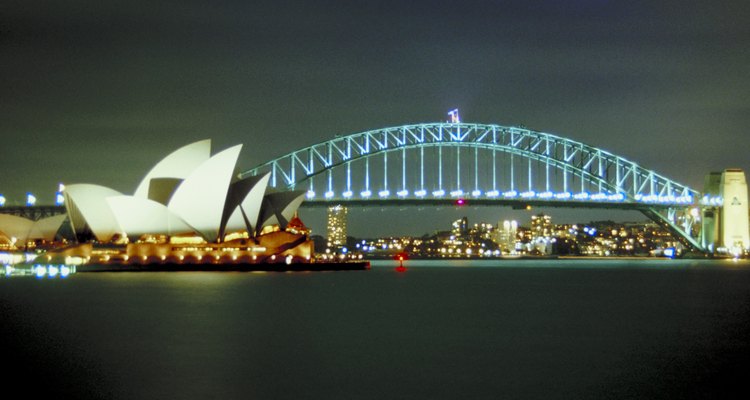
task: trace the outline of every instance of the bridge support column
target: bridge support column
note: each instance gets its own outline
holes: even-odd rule
[[[704,179],[702,216],[701,229],[701,243],[708,253],[714,253],[720,245],[720,223],[721,207],[715,202],[721,197],[721,172],[710,172]]]

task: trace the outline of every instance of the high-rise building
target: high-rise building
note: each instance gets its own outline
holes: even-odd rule
[[[457,220],[452,223],[452,228],[451,233],[457,237],[464,236],[468,235],[469,232],[468,221],[467,217],[463,217]]]
[[[492,240],[495,235],[495,228],[493,224],[483,222],[474,224],[472,228],[469,231],[470,236],[476,240]]]
[[[551,216],[544,214],[540,214],[531,216],[531,225],[532,237],[533,239],[544,238],[548,238],[552,236],[553,231],[553,227],[551,221]]]
[[[515,244],[517,235],[517,231],[518,227],[517,221],[513,220],[512,221],[506,220],[501,223],[499,221],[498,225],[499,227],[497,231],[497,242],[501,249],[505,251],[511,251],[515,249]]]
[[[328,248],[335,249],[340,248],[345,246],[347,241],[347,215],[348,211],[347,207],[340,205],[336,205],[328,207],[327,222]]]

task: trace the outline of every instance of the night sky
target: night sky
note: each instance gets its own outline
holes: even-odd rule
[[[700,190],[705,173],[734,166],[750,171],[750,3],[745,0],[692,2],[678,1],[278,1],[3,1],[0,5],[0,166],[0,192],[12,203],[23,203],[26,191],[35,193],[41,203],[52,203],[57,182],[102,184],[130,194],[147,171],[166,154],[197,139],[212,138],[215,151],[244,143],[239,167],[246,169],[273,157],[343,134],[403,124],[446,120],[448,110],[459,107],[464,122],[522,125],[601,147]]]

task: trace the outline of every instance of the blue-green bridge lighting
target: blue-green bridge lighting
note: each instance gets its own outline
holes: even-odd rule
[[[243,172],[241,176],[270,174],[270,186],[282,189],[306,190],[307,206],[334,204],[360,205],[413,204],[452,204],[459,198],[473,205],[507,205],[518,207],[529,205],[631,209],[638,210],[673,231],[686,246],[698,250],[703,250],[695,237],[694,213],[688,212],[702,196],[697,191],[626,159],[590,145],[555,135],[518,127],[459,122],[458,110],[453,110],[449,122],[416,124],[385,128],[342,136],[289,153]]]

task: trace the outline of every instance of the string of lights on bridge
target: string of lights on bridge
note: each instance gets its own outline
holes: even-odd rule
[[[497,191],[490,191],[486,193],[479,191],[465,192],[461,190],[452,191],[438,190],[429,192],[422,190],[413,192],[415,197],[422,198],[440,199],[448,197],[463,201],[472,198],[476,199],[481,198],[494,199],[498,198],[527,200],[531,199],[550,200],[606,201],[613,202],[621,202],[627,200],[624,194],[600,193],[590,193],[586,192],[578,193],[565,192],[561,193],[528,191],[520,192],[514,190],[501,192]],[[648,195],[642,196],[636,195],[634,200],[646,203],[664,203],[693,204],[693,196],[666,196]],[[703,196],[700,203],[705,206],[723,206],[723,199],[718,196]],[[24,204],[29,207],[37,205],[38,199],[33,193],[28,192]],[[55,194],[54,206],[64,206],[64,197],[61,190]],[[389,199],[392,193],[386,189],[377,193],[378,198]],[[373,193],[369,191],[363,191],[359,193],[361,199],[368,199],[373,197]],[[395,193],[397,198],[406,198],[410,193],[404,189]],[[341,196],[346,199],[352,199],[355,194],[351,191],[344,191]],[[7,200],[5,196],[0,193],[0,207],[7,206]],[[324,199],[331,199],[335,197],[335,192],[329,191],[324,193]],[[315,191],[308,191],[306,195],[308,200],[314,200],[316,196]]]
[[[532,199],[549,200],[605,201],[612,202],[624,202],[628,198],[620,192],[615,194],[602,192],[593,193],[587,192],[574,193],[570,192],[563,192],[557,193],[549,191],[542,192],[528,191],[519,192],[515,190],[505,191],[489,191],[485,193],[478,191],[465,192],[461,189],[448,192],[444,190],[437,190],[429,192],[421,189],[413,193],[414,197],[428,199],[440,199],[448,197],[457,199],[480,198],[495,199],[499,198],[528,200]],[[643,195],[637,194],[634,198],[637,202],[648,203],[682,204],[686,205],[693,204],[694,200],[693,196],[687,195],[682,196],[666,195]],[[722,199],[715,197],[704,197],[703,203],[707,205],[721,205]],[[382,199],[393,198],[391,191],[387,190],[377,191],[377,196]],[[369,199],[373,197],[373,191],[366,190],[359,193],[361,199]],[[411,193],[407,190],[400,190],[395,193],[396,198],[406,198]],[[333,200],[337,193],[331,191],[327,191],[322,196],[327,200]],[[353,191],[345,191],[340,194],[347,200],[355,197]],[[314,200],[317,192],[309,190],[306,195],[308,200]]]

